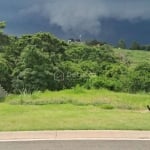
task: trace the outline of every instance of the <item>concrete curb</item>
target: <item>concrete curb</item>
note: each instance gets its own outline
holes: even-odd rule
[[[123,139],[128,140],[128,139],[133,140],[137,139],[136,140],[140,139],[142,140],[147,139],[145,140],[150,140],[150,131],[120,131],[114,130],[116,131],[109,130],[105,131],[101,130],[102,131],[93,130],[95,131],[89,130],[91,131],[86,131],[80,130],[82,131],[36,131],[12,132],[0,132],[0,141],[23,140],[79,140],[84,139],[88,140],[101,139],[112,139],[119,140]]]

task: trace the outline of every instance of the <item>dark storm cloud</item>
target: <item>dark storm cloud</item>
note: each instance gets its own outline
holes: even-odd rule
[[[132,24],[139,22],[146,21],[150,20],[150,0],[10,0],[0,0],[0,20],[6,20],[8,23],[7,31],[13,33],[35,32],[40,30],[45,31],[55,31],[62,34],[63,33],[68,34],[69,33],[78,35],[85,33],[94,36],[94,35],[98,36],[105,32],[105,35],[109,36],[109,33],[107,33],[107,28],[102,26],[106,25],[102,21],[112,19],[119,21],[117,23],[126,21]],[[112,33],[111,35],[116,34],[111,27],[108,31]]]
[[[35,3],[35,0],[33,0],[29,7],[26,7],[21,10],[20,11],[21,14],[28,15],[35,13],[41,14],[44,17],[48,19],[50,24],[54,24],[59,26],[65,31],[73,30],[75,32],[89,32],[92,34],[96,34],[100,32],[101,26],[101,19],[106,18],[114,18],[120,20],[124,20],[137,21],[141,19],[141,20],[150,19],[150,1],[148,0],[125,0],[127,1],[121,0],[114,0],[116,1],[108,0],[44,0],[46,1],[40,0]]]

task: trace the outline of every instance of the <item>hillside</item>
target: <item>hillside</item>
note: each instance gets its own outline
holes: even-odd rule
[[[150,92],[150,77],[149,52],[122,50],[114,50],[113,47],[107,44],[90,45],[78,42],[74,42],[68,43],[60,39],[49,33],[38,32],[40,33],[24,35],[20,37],[7,36],[7,40],[1,47],[0,52],[4,54],[1,56],[0,67],[0,83],[5,90],[12,93],[19,93],[25,91],[29,93],[36,91],[41,91],[50,90],[54,91],[66,89],[70,89],[78,85],[83,87],[87,89],[91,89],[93,88],[98,89],[105,88],[109,90],[115,91],[130,92]]]
[[[130,65],[134,67],[136,66],[143,63],[150,63],[150,53],[149,51],[135,50],[121,49],[114,49],[114,53],[115,52],[117,56],[121,56],[126,60],[130,60],[128,61],[132,64]]]

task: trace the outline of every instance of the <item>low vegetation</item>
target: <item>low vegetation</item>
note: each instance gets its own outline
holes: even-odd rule
[[[33,130],[31,131],[42,130],[105,130],[150,130],[150,116],[149,112],[145,111],[122,110],[114,109],[111,110],[103,109],[98,106],[89,105],[87,106],[77,106],[70,104],[64,104],[60,105],[56,104],[46,105],[38,106],[40,105],[32,105],[28,106],[22,105],[11,105],[4,103],[0,103],[0,119],[1,117],[0,126],[0,131],[28,131]]]
[[[35,92],[31,94],[23,93],[19,95],[9,95],[5,100],[5,102],[10,104],[17,105],[38,105],[57,104],[71,104],[79,106],[86,106],[88,105],[97,106],[104,109],[114,109],[133,110],[147,110],[146,106],[150,104],[150,95],[148,94],[143,93],[135,94],[119,93],[110,91],[104,89],[98,90],[87,90],[77,86],[71,90],[66,90],[55,92],[48,91],[42,92]]]

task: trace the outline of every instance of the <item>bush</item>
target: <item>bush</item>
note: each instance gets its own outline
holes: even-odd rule
[[[109,104],[104,104],[106,105],[102,105],[101,108],[109,110],[115,109],[113,108],[115,107]]]
[[[150,92],[150,64],[148,63],[143,63],[145,64],[138,65],[134,70],[130,76],[130,85],[129,85],[131,93],[132,92],[136,92],[141,91]]]
[[[104,88],[115,91],[121,91],[123,87],[123,86],[120,80],[118,80],[111,78],[113,79],[104,76],[100,76],[99,78],[98,76],[93,78],[92,78],[86,82],[87,83],[83,86],[88,89],[94,88],[97,89]]]

